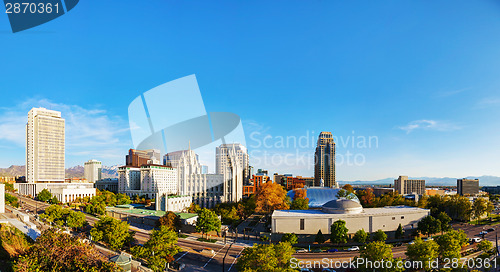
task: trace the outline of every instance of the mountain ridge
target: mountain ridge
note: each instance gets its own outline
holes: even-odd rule
[[[15,176],[25,176],[25,165],[12,165],[7,168],[0,168],[0,176],[10,177]],[[65,169],[65,178],[84,178],[84,167],[80,165],[76,166],[70,167]],[[102,178],[118,178],[118,169],[119,165],[114,165],[112,166],[102,166]]]

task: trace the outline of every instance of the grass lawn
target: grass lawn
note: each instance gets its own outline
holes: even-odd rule
[[[477,220],[470,221],[470,224],[477,225],[493,225],[500,224],[500,215],[492,215],[488,218],[480,219],[479,222],[479,224]]]
[[[199,238],[198,237],[197,241],[206,242],[212,243],[216,243],[217,240],[213,239]]]

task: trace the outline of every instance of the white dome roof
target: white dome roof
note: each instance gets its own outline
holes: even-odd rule
[[[322,206],[322,208],[323,212],[327,213],[344,214],[354,214],[361,213],[363,210],[363,206],[362,208],[361,204],[356,201],[349,199],[344,198],[340,198],[340,199],[333,200],[326,203]]]

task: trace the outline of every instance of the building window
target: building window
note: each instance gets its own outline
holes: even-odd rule
[[[404,216],[401,216],[401,219],[404,219]]]
[[[392,220],[395,220],[395,217],[392,217]]]
[[[305,228],[305,219],[300,219],[300,230],[304,230]]]

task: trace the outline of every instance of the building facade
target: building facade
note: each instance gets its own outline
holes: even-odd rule
[[[126,155],[126,161],[125,165],[133,167],[141,167],[142,165],[149,164],[160,164],[161,162],[161,155],[160,150],[155,149],[141,150],[130,149],[128,155]]]
[[[191,149],[168,153],[164,157],[164,163],[177,169],[178,177],[178,189],[179,195],[186,195],[192,197],[192,202],[203,207],[211,208],[225,199],[224,194],[224,176],[219,174],[205,174],[203,170],[203,165],[199,164],[198,155]]]
[[[413,207],[403,206],[396,206],[377,208],[369,208],[363,209],[359,203],[353,200],[345,199],[331,200],[323,206],[321,210],[277,210],[273,212],[271,222],[273,233],[317,234],[320,229],[324,235],[330,234],[330,228],[333,223],[338,220],[342,220],[346,222],[346,226],[348,230],[348,234],[352,234],[363,228],[366,232],[371,233],[381,230],[385,232],[394,231],[398,228],[399,224],[406,230],[416,229],[419,221],[424,217],[430,214],[430,210]]]
[[[117,192],[118,194],[118,178],[108,178],[104,179],[101,179],[95,182],[94,187],[99,190],[103,191],[104,190],[112,192],[116,194]]]
[[[222,175],[224,179],[223,190],[223,202],[236,202],[242,199],[243,195],[243,184],[247,183],[249,179],[250,168],[249,167],[249,156],[246,147],[238,143],[233,143],[231,144],[223,144],[216,148],[216,174]]]
[[[315,153],[315,166],[314,170],[315,186],[320,186],[322,180],[325,187],[338,188],[336,181],[335,174],[335,143],[331,132],[321,132],[318,138],[317,145]]]
[[[26,179],[28,183],[45,182],[64,182],[65,174],[65,121],[61,116],[60,112],[43,108],[32,108],[28,114],[28,121],[26,125]]]
[[[394,188],[399,194],[404,195],[414,194],[421,195],[425,195],[426,193],[425,180],[414,180],[408,179],[408,176],[399,176],[399,178],[395,180],[394,181]]]
[[[465,179],[458,179],[457,182],[457,194],[464,196],[464,195],[473,196],[477,195],[479,192],[479,180],[477,179],[467,179],[463,178]]]
[[[93,183],[101,179],[102,173],[102,164],[100,161],[94,160],[90,160],[84,163],[84,176],[87,180],[87,182],[89,182]]]

